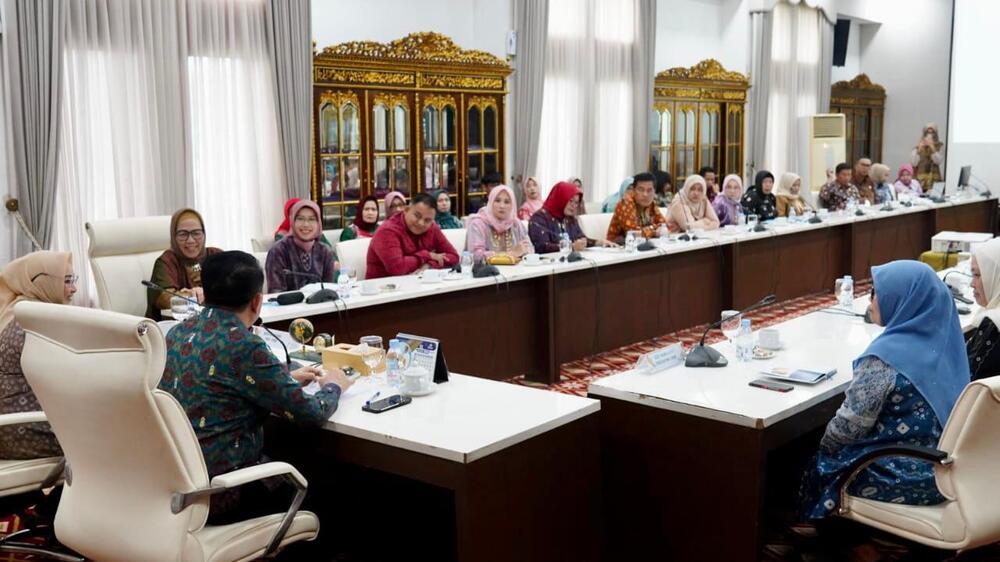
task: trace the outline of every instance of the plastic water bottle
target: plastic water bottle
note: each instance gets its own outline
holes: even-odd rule
[[[847,211],[852,214],[856,212],[858,205],[857,199],[853,195],[848,198],[847,205]]]
[[[853,292],[853,281],[852,276],[846,275],[843,279],[840,289],[839,300],[840,305],[845,308],[852,308],[854,295]]]
[[[635,238],[632,231],[628,231],[626,235],[625,242],[625,248],[627,252],[632,253],[637,252],[637,246]]]
[[[563,232],[560,236],[559,249],[560,256],[564,259],[571,253],[572,249],[572,243],[567,233]]]
[[[742,319],[741,322],[740,330],[735,340],[736,345],[737,357],[739,361],[746,362],[751,361],[753,356],[753,339],[750,319]]]
[[[790,206],[789,208],[788,217],[788,222],[791,223],[796,223],[798,220],[798,214],[795,209],[795,208]]]
[[[337,280],[338,287],[337,292],[340,299],[349,298],[350,288],[350,277],[346,269],[341,267]]]
[[[473,268],[474,262],[472,253],[468,251],[463,251],[461,257],[461,263],[462,275],[467,278],[472,278],[473,274]]]
[[[386,362],[387,382],[390,386],[398,388],[402,383],[402,374],[409,362],[408,357],[409,351],[406,344],[397,339],[391,339],[386,354]]]
[[[742,226],[746,225],[746,216],[743,210],[742,205],[737,205],[737,225]]]

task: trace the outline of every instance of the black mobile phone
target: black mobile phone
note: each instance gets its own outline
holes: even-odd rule
[[[749,385],[753,387],[776,391],[779,392],[788,392],[794,389],[792,385],[766,379],[757,379],[750,382]]]
[[[376,401],[367,403],[362,406],[362,410],[371,413],[380,413],[399,407],[403,406],[412,402],[412,398],[408,396],[394,395]]]

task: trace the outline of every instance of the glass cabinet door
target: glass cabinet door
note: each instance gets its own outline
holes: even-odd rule
[[[720,173],[719,159],[720,139],[719,122],[720,104],[700,104],[699,140],[699,157],[698,168],[710,166]]]
[[[696,149],[698,140],[696,135],[697,125],[696,109],[694,104],[688,105],[679,105],[675,130],[676,134],[676,153],[675,185],[682,185],[688,175],[695,173],[696,160]]]
[[[651,117],[650,169],[664,171],[672,174],[672,155],[673,127],[672,120],[673,104],[667,103],[659,103],[654,106]]]
[[[500,132],[498,103],[496,98],[475,96],[468,99],[466,113],[466,143],[467,177],[465,195],[465,214],[472,214],[485,204],[487,195],[482,179],[489,174],[501,172],[501,164],[499,160]]]
[[[725,170],[724,175],[735,174],[742,177],[743,157],[742,153],[743,141],[743,113],[742,106],[736,106],[734,105],[729,107],[727,111],[726,132],[726,153]]]
[[[372,170],[374,183],[373,194],[381,199],[390,191],[398,191],[408,198],[412,196],[410,163],[411,159],[410,120],[410,101],[406,94],[391,94],[378,92],[372,98],[371,104]]]
[[[318,112],[318,129],[319,169],[317,175],[317,189],[323,212],[324,228],[342,227],[346,209],[353,210],[361,192],[361,118],[360,105],[357,93],[352,91],[328,91],[321,94]]]
[[[444,189],[449,193],[452,199],[452,208],[457,209],[458,186],[457,181],[457,167],[458,147],[455,136],[457,128],[457,104],[453,96],[432,95],[427,97],[424,101],[421,123],[422,129],[423,191],[428,192]]]

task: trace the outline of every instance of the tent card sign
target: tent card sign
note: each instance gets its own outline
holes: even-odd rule
[[[635,364],[635,370],[648,374],[656,373],[670,368],[683,362],[683,348],[680,342],[664,347],[642,355]]]
[[[433,379],[435,383],[448,382],[449,373],[439,340],[403,333],[398,333],[396,338],[407,345],[411,354],[410,366],[419,366],[434,374]]]

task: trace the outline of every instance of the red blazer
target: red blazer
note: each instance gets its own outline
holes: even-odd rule
[[[445,267],[451,267],[458,263],[459,257],[456,251],[437,224],[432,224],[427,232],[419,236],[412,234],[406,227],[404,213],[398,213],[383,223],[372,238],[367,255],[367,265],[366,280],[390,276],[406,275],[414,272],[426,263],[433,268],[441,267],[430,256],[431,252],[445,254]]]

